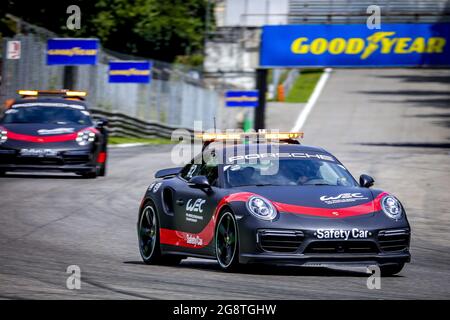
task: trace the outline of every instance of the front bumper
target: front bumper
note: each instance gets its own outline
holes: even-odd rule
[[[362,266],[396,264],[409,262],[411,258],[409,250],[410,240],[410,227],[405,216],[397,221],[390,219],[382,211],[367,215],[345,218],[325,218],[286,213],[280,213],[276,221],[263,221],[248,215],[237,216],[240,244],[240,263],[266,263],[322,266],[333,265],[358,265]],[[349,238],[324,237],[319,238],[317,230],[337,230],[350,231]],[[358,237],[359,233],[352,230],[365,231],[364,236]]]
[[[68,150],[58,150],[57,155],[47,156],[21,156],[18,150],[10,149],[0,149],[0,171],[49,171],[72,172],[86,173],[93,172],[97,169],[97,165],[95,161],[95,153],[90,149]]]
[[[269,254],[262,253],[258,254],[240,254],[240,263],[255,263],[276,264],[314,266],[330,266],[349,265],[362,266],[379,265],[398,264],[410,262],[410,254],[406,253],[385,255],[380,254],[378,255],[359,255],[355,254],[347,255],[342,254],[312,255],[299,254],[295,255]]]

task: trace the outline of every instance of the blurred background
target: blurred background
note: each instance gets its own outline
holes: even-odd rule
[[[136,1],[118,0],[86,1],[48,1],[30,2],[18,0],[7,0],[0,5],[0,33],[2,49],[0,100],[14,98],[17,89],[55,89],[66,88],[89,91],[88,99],[94,111],[117,120],[124,115],[136,120],[167,125],[171,128],[193,128],[193,120],[202,120],[205,128],[213,128],[215,117],[218,128],[251,128],[254,123],[254,111],[247,108],[226,108],[224,95],[227,90],[251,90],[256,88],[256,69],[258,68],[262,25],[313,24],[340,24],[367,23],[367,7],[374,4],[382,9],[382,23],[432,23],[449,21],[450,0],[400,0],[396,1],[304,0],[152,0]],[[268,126],[277,126],[270,119],[270,111],[287,113],[296,112],[300,104],[306,103],[323,69],[273,68],[268,71],[266,96],[269,102]],[[71,67],[46,65],[47,40],[56,37],[99,38],[101,46],[97,65]],[[119,60],[151,60],[153,64],[151,84],[116,84],[108,82],[108,62]],[[70,13],[65,12],[70,5],[78,5],[81,11],[80,29],[69,30],[67,23]],[[135,130],[121,126],[119,120],[115,134],[147,137],[155,134],[142,128],[135,121]],[[6,55],[7,43],[13,39],[21,42],[20,59],[8,59]]]

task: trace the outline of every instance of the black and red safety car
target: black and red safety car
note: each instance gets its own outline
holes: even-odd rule
[[[148,188],[142,201],[137,225],[140,255],[145,263],[177,263],[187,257],[198,257],[216,259],[223,270],[232,270],[240,264],[255,263],[267,263],[323,266],[336,265],[379,266],[383,275],[391,275],[401,271],[405,263],[410,261],[410,228],[404,208],[396,197],[384,191],[370,188],[375,181],[369,176],[361,175],[358,183],[338,159],[322,148],[300,145],[296,139],[300,133],[279,133],[277,142],[261,141],[262,134],[258,134],[257,142],[228,144],[217,143],[224,135],[204,135],[207,140],[203,152],[183,168],[165,169],[155,173],[156,180]]]
[[[18,92],[21,97],[11,102],[0,116],[0,175],[13,171],[53,171],[72,172],[87,178],[94,178],[98,176],[104,176],[106,172],[107,150],[107,132],[105,126],[107,122],[104,118],[94,122],[84,98],[87,92],[81,92],[64,90],[50,91],[22,90]]]

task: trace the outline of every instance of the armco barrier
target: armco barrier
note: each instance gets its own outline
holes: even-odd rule
[[[172,132],[177,129],[184,129],[187,134],[188,132],[191,137],[194,131],[192,129],[169,126],[156,122],[148,122],[128,116],[124,114],[116,112],[107,112],[103,110],[90,108],[90,110],[94,118],[104,118],[108,119],[108,131],[110,136],[124,136],[144,138],[160,137],[161,138],[171,138]]]

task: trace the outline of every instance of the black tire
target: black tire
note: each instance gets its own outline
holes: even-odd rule
[[[0,177],[5,176],[5,173],[7,172],[3,171],[0,171]]]
[[[182,256],[170,255],[162,255],[160,247],[160,231],[158,215],[156,209],[152,203],[146,203],[139,215],[137,228],[138,234],[139,252],[144,263],[149,264],[176,265],[180,263],[183,258]]]
[[[161,262],[161,253],[159,241],[159,222],[156,211],[155,207],[150,203],[146,203],[143,208],[139,215],[137,228],[138,236],[138,240],[139,250],[142,260],[147,264],[156,264]]]
[[[103,177],[106,176],[106,162],[103,164],[102,164],[99,170],[98,175],[99,176]]]
[[[240,266],[239,263],[239,241],[237,224],[233,213],[229,210],[225,210],[221,215],[218,221],[215,232],[215,249],[217,262],[222,270],[229,272],[233,272],[238,270]]]
[[[404,266],[404,263],[399,263],[401,264],[392,264],[381,266],[380,267],[381,275],[384,276],[390,276],[400,273]]]

